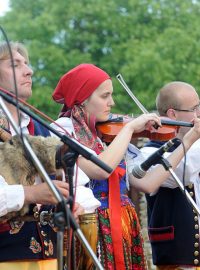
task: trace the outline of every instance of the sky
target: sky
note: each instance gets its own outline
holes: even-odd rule
[[[8,10],[9,0],[0,0],[0,16],[4,15],[7,10]]]

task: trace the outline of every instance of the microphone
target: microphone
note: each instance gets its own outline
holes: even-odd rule
[[[151,155],[143,162],[140,165],[136,164],[133,166],[132,173],[133,176],[140,179],[141,178],[142,178],[145,176],[146,172],[151,166],[159,163],[159,159],[160,160],[162,155],[169,150],[170,147],[174,145],[174,142],[171,140],[170,140],[163,145],[156,151]]]

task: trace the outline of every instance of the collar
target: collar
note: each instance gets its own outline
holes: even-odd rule
[[[23,112],[20,112],[21,122],[21,128],[24,134],[29,134],[28,127],[28,126],[30,122],[31,121],[29,116]],[[16,135],[16,133],[12,126],[10,124],[10,131],[12,135],[12,136]]]

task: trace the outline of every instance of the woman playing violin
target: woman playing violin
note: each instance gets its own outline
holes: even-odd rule
[[[113,173],[109,175],[91,162],[79,156],[79,165],[90,178],[90,186],[96,198],[101,202],[101,206],[97,210],[99,226],[98,255],[104,269],[115,269],[119,270],[126,269],[147,269],[143,249],[143,243],[138,220],[134,206],[128,196],[127,181],[132,181],[133,176],[126,174],[127,170],[124,158],[133,133],[142,131],[147,127],[155,124],[160,125],[160,118],[155,114],[144,114],[126,124],[110,144],[106,147],[97,134],[96,123],[108,120],[111,109],[114,104],[112,96],[113,92],[113,88],[111,78],[106,72],[92,64],[81,64],[68,72],[61,78],[53,94],[53,98],[56,102],[64,104],[60,117],[57,122],[65,128],[69,133],[73,133],[76,138],[84,145],[96,153],[100,159],[113,168]],[[150,173],[153,181],[149,184],[146,178],[139,180],[144,183],[144,188],[150,192],[156,189],[160,184],[168,175],[160,165]],[[196,118],[194,127],[190,131],[184,139],[187,150],[200,136],[200,123]],[[181,146],[171,155],[170,160],[172,166],[176,166],[179,161],[183,156],[183,150]],[[159,179],[154,175],[162,175]]]

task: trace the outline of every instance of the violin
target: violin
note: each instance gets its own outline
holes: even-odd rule
[[[145,129],[141,132],[132,134],[132,139],[141,137],[148,138],[151,140],[163,141],[167,141],[175,137],[176,137],[177,134],[180,126],[188,127],[192,127],[193,125],[192,123],[181,121],[176,121],[165,119],[161,119],[161,121],[162,127]],[[97,130],[99,134],[99,135],[104,142],[109,143],[115,138],[120,131],[129,121],[133,120],[133,118],[125,116],[125,117],[121,116],[119,117],[113,118],[105,122],[97,124]]]
[[[180,126],[191,127],[193,126],[193,124],[188,122],[180,121],[169,120],[165,118],[166,119],[161,119],[161,121],[162,127],[157,127],[143,130],[142,132],[132,134],[132,139],[140,137],[145,137],[150,139],[151,140],[163,141],[167,141],[177,136],[178,130]],[[111,142],[120,131],[127,123],[127,122],[132,120],[132,118],[128,117],[118,117],[114,119],[111,119],[103,123],[98,123],[97,126],[97,130],[103,141],[108,143]],[[121,74],[119,74],[115,77],[117,78],[119,82],[129,95],[136,104],[141,110],[144,114],[149,113],[146,109],[136,97],[129,88],[125,81],[124,80]]]

